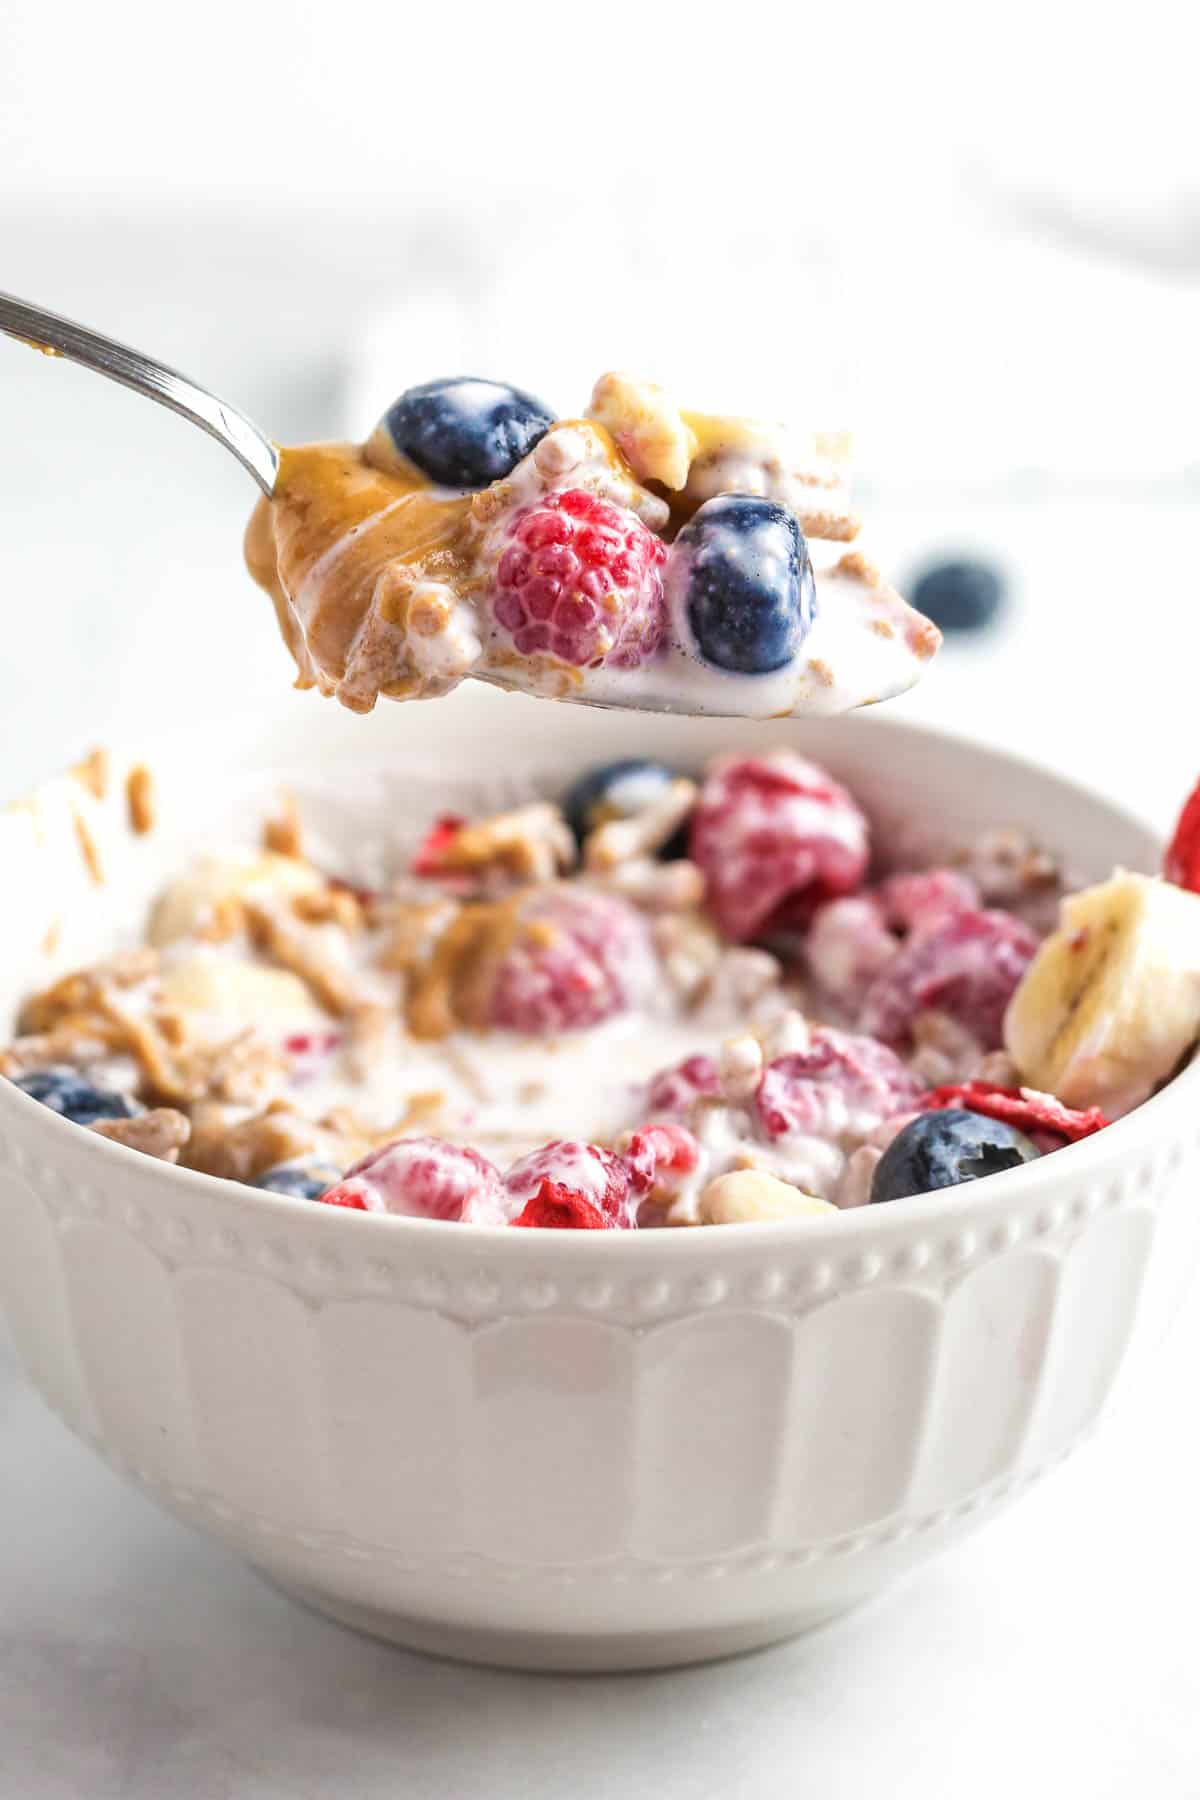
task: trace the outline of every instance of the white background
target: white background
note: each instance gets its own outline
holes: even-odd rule
[[[600,368],[623,363],[674,385],[686,401],[855,427],[873,548],[900,579],[940,549],[977,546],[1010,572],[1008,622],[984,644],[951,648],[905,710],[1018,745],[1105,786],[1165,824],[1200,763],[1197,497],[1200,490],[1200,144],[1183,7],[1139,5],[1108,32],[1077,6],[609,7],[208,4],[201,10],[7,0],[0,7],[0,285],[102,326],[209,380],[283,438],[363,430],[408,381],[461,370],[505,376],[574,411]],[[1019,1513],[860,1617],[797,1646],[715,1670],[632,1680],[546,1683],[421,1663],[311,1621],[123,1491],[43,1416],[0,1350],[0,1797],[482,1794],[859,1795],[1200,1794],[1200,1693],[1190,1641],[1200,1480],[1191,1446],[1197,1329],[1185,1321],[1157,1388]],[[247,479],[198,433],[83,373],[0,343],[0,739],[6,795],[92,741],[269,704],[288,674],[266,607],[238,566]]]

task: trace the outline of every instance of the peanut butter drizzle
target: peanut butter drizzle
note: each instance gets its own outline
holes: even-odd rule
[[[486,1022],[490,996],[498,964],[514,940],[520,927],[519,912],[524,895],[519,894],[495,903],[470,902],[463,905],[438,938],[428,962],[414,970],[405,1008],[408,1030],[418,1039],[443,1038],[463,1025],[483,1026]]]
[[[245,555],[251,575],[272,596],[280,629],[299,668],[298,686],[332,688],[345,674],[349,655],[369,613],[380,576],[391,564],[417,565],[433,579],[464,580],[469,572],[465,541],[472,497],[438,491],[411,463],[384,470],[369,463],[365,448],[347,444],[321,444],[282,449],[274,498],[259,500],[246,532]]]

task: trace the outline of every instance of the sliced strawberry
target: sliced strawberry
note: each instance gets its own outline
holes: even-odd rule
[[[444,814],[437,817],[418,847],[411,861],[411,873],[421,877],[435,877],[444,872],[446,852],[466,822],[465,817],[453,814]]]
[[[1200,782],[1198,782],[1183,807],[1164,859],[1164,875],[1168,881],[1194,892],[1200,892]]]
[[[545,1180],[512,1223],[515,1228],[529,1228],[605,1230],[614,1228],[613,1222],[581,1195]]]
[[[1053,1096],[1030,1088],[1011,1088],[979,1080],[945,1085],[924,1094],[916,1103],[917,1110],[923,1112],[948,1108],[961,1108],[998,1119],[1027,1132],[1052,1131],[1068,1141],[1077,1141],[1106,1127],[1110,1122],[1099,1108],[1071,1109]]]

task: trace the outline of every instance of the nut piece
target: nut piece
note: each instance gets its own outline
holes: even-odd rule
[[[717,1177],[706,1186],[700,1197],[698,1214],[701,1224],[727,1224],[759,1222],[832,1213],[837,1210],[831,1203],[807,1194],[789,1183],[757,1170],[739,1170]]]
[[[604,877],[604,887],[649,912],[659,914],[692,913],[701,904],[704,892],[704,877],[694,863],[683,859],[664,863],[650,857],[639,857],[621,863]]]
[[[697,438],[668,394],[657,385],[617,371],[603,375],[595,385],[587,415],[606,428],[640,481],[657,480],[670,489],[681,490],[687,481],[689,467],[697,448]]]
[[[627,861],[655,853],[670,840],[693,809],[698,791],[697,784],[683,777],[671,781],[655,801],[630,817],[611,819],[600,825],[588,835],[584,845],[584,863],[590,871],[605,872]]]
[[[729,1103],[735,1105],[749,1102],[756,1090],[761,1079],[764,1063],[762,1044],[752,1033],[745,1033],[724,1042],[720,1054],[721,1096]]]
[[[734,1016],[747,1016],[778,987],[783,973],[778,959],[768,951],[738,946],[721,951],[700,1001],[698,1017],[716,1022]]]
[[[856,1148],[848,1158],[837,1187],[837,1204],[839,1211],[869,1204],[875,1169],[883,1154],[882,1149],[873,1144],[863,1144]]]
[[[171,1108],[157,1108],[129,1119],[100,1119],[89,1127],[97,1134],[153,1157],[173,1163],[177,1162],[181,1148],[186,1145],[191,1134],[191,1123],[183,1113]]]
[[[138,764],[129,770],[125,784],[128,815],[131,828],[138,835],[144,835],[154,828],[156,821],[155,787],[152,774],[145,764]]]
[[[281,799],[280,808],[277,814],[265,821],[262,833],[263,849],[274,854],[295,858],[303,858],[302,825],[298,808],[292,795],[284,795]]]

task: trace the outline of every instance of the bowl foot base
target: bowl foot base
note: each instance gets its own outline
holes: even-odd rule
[[[673,1630],[583,1635],[532,1630],[507,1630],[407,1617],[322,1593],[259,1571],[279,1592],[345,1627],[422,1653],[456,1661],[548,1673],[620,1672],[677,1666],[714,1660],[757,1650],[816,1628],[853,1609],[856,1600],[775,1619]]]

